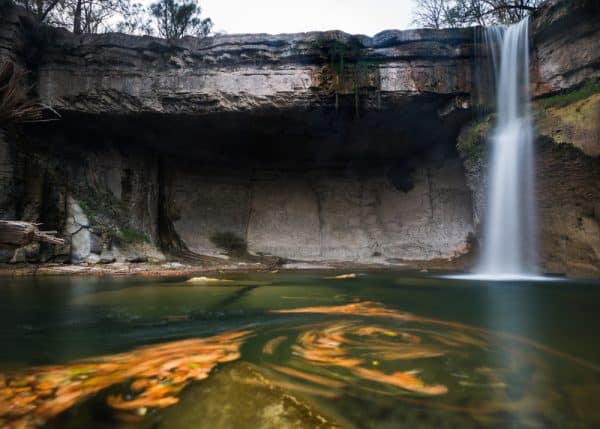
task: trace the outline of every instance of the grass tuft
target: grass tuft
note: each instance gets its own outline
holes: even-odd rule
[[[600,79],[598,79],[587,83],[577,89],[544,98],[539,99],[538,102],[543,108],[562,108],[587,98],[597,93],[600,93]]]

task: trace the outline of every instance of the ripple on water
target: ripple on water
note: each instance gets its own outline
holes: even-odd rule
[[[425,317],[388,308],[374,302],[357,302],[352,304],[271,311],[271,314],[287,314],[286,323],[261,333],[250,330],[230,332],[206,338],[185,340],[143,347],[124,353],[85,360],[68,365],[38,367],[0,375],[0,423],[7,428],[31,428],[40,426],[90,397],[102,398],[102,407],[114,411],[114,418],[142,422],[150,412],[174,406],[187,394],[182,390],[190,383],[205,380],[219,364],[245,358],[243,346],[255,343],[258,356],[252,377],[257,378],[256,370],[269,379],[268,384],[279,390],[322,400],[332,407],[348,407],[359,398],[364,402],[382,402],[387,398],[424,414],[420,418],[446,413],[484,426],[514,424],[520,427],[537,427],[544,422],[556,426],[568,416],[574,427],[585,427],[589,417],[573,414],[568,405],[574,394],[597,389],[599,367],[593,363],[582,360],[528,339],[507,333],[495,332],[456,322]],[[548,368],[566,363],[579,368],[569,375],[569,385],[563,386]],[[323,316],[313,321],[307,320],[311,314]],[[347,414],[362,412],[358,410],[345,408]],[[279,399],[267,395],[272,402]]]

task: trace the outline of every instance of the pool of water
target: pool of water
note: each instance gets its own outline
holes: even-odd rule
[[[0,280],[0,427],[172,428],[257,427],[348,427],[367,428],[428,427],[493,428],[600,428],[600,354],[599,327],[600,283],[591,281],[549,280],[496,282],[431,276],[419,273],[367,272],[335,279],[337,273],[303,272],[299,273],[224,274],[212,277],[225,281],[188,282],[184,279],[29,278]]]

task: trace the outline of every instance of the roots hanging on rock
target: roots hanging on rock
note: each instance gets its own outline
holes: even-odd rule
[[[0,63],[0,128],[16,124],[24,123],[39,122],[50,120],[54,120],[57,118],[44,119],[44,111],[48,110],[57,117],[61,116],[50,107],[32,99],[29,95],[31,91],[32,87],[27,85],[25,81],[26,72],[12,62],[8,61],[4,61]]]

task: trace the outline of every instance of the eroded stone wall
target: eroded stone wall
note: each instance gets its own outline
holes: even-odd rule
[[[470,193],[465,183],[462,167],[458,160],[448,160],[441,166],[422,165],[411,174],[415,186],[407,192],[395,187],[385,175],[385,166],[380,172],[344,170],[334,168],[299,171],[265,170],[254,171],[245,176],[231,177],[209,173],[174,171],[169,198],[170,208],[176,232],[190,250],[202,254],[224,253],[210,238],[217,233],[232,233],[246,240],[249,252],[275,255],[295,260],[316,261],[355,261],[366,262],[385,259],[414,260],[428,260],[438,258],[451,258],[466,253],[469,234],[473,232]]]

